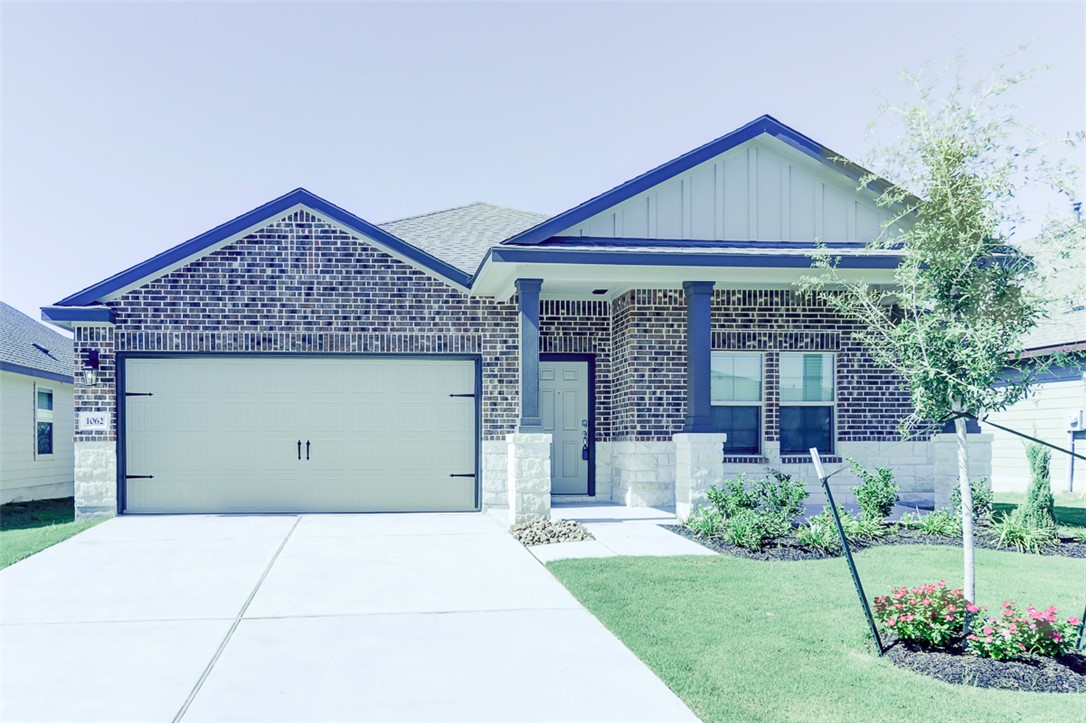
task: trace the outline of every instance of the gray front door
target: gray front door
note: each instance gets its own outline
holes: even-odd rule
[[[589,426],[588,361],[540,361],[540,390],[541,414],[544,431],[552,435],[551,469],[552,473],[551,494],[588,494],[588,477],[589,463],[587,457]]]

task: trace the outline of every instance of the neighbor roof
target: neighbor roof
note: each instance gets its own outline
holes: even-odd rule
[[[0,370],[30,375],[61,381],[71,382],[74,366],[72,340],[50,329],[39,322],[8,305],[0,302]]]
[[[489,249],[502,241],[546,220],[547,215],[515,209],[488,203],[476,202],[462,206],[400,219],[377,225],[382,229],[436,257],[470,274],[475,271]]]

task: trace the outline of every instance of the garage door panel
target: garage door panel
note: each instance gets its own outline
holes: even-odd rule
[[[197,357],[160,359],[130,359],[126,366],[126,388],[153,392],[154,397],[129,397],[126,401],[126,474],[155,474],[154,480],[127,480],[128,512],[240,512],[466,510],[475,509],[475,479],[447,477],[452,468],[458,473],[474,473],[476,452],[475,399],[448,397],[453,393],[472,393],[476,381],[473,361],[439,359],[343,358]],[[310,441],[310,459],[305,459],[305,441]],[[303,460],[297,459],[300,439]]]

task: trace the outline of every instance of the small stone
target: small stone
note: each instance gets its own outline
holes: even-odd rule
[[[520,542],[526,546],[591,540],[595,538],[584,526],[574,521],[566,520],[553,520],[542,516],[514,525],[511,529],[511,534]]]

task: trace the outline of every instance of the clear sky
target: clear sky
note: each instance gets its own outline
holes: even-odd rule
[[[1086,12],[1084,3],[840,4],[414,4],[2,4],[2,166],[0,299],[38,318],[38,309],[302,185],[373,223],[479,200],[552,214],[564,210],[767,112],[851,159],[866,156],[865,128],[879,101],[876,89],[896,98],[908,97],[896,74],[931,60],[944,65],[960,50],[977,75],[990,68],[1022,42],[1033,41],[1023,62],[1053,66],[1015,96],[1021,118],[1058,137],[1086,128]]]

